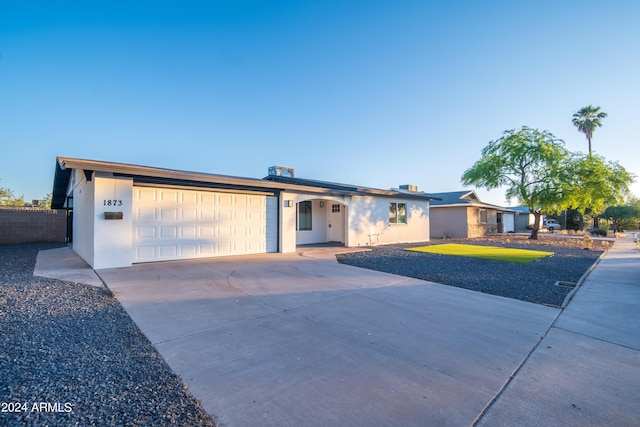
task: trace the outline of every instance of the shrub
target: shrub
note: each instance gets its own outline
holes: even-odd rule
[[[640,219],[636,218],[626,218],[628,219],[624,219],[620,220],[620,225],[623,229],[628,230],[632,230],[640,228]]]
[[[607,235],[607,230],[603,229],[591,229],[587,231],[590,235],[595,236],[606,237]]]

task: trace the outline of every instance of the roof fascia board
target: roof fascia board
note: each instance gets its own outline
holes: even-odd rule
[[[429,197],[425,195],[411,195],[393,191],[359,188],[355,191],[330,189],[316,186],[284,183],[270,180],[237,177],[204,173],[183,171],[161,168],[73,158],[57,157],[61,169],[79,169],[113,173],[114,175],[135,177],[146,177],[169,181],[173,180],[175,184],[182,185],[186,184],[196,186],[203,183],[215,184],[229,188],[269,190],[274,191],[287,191],[297,193],[308,193],[326,195],[341,195],[345,196],[358,195],[370,195],[423,200],[428,201]]]
[[[311,186],[314,188],[321,188],[330,191],[330,194],[341,191],[348,195],[358,195],[363,196],[372,195],[399,198],[403,198],[421,200],[430,200],[435,198],[429,196],[425,193],[413,193],[400,190],[386,190],[360,186],[329,182],[325,181],[311,180],[303,178],[295,178],[275,176],[268,176],[263,179],[270,181],[300,186]]]
[[[236,186],[239,188],[254,188],[285,191],[289,190],[328,194],[336,194],[321,188],[287,184],[280,183],[276,183],[259,179],[235,177],[231,176],[174,170],[170,169],[98,161],[59,157],[58,160],[62,169],[80,169],[84,170],[89,169],[95,171],[106,172],[110,172],[116,175],[133,177],[137,176],[181,181],[185,183],[206,183]]]
[[[504,212],[510,212],[517,213],[517,211],[505,208],[499,206],[481,203],[456,203],[454,204],[432,205],[429,207],[433,209],[440,208],[459,207],[463,207],[470,208],[468,207],[485,208],[497,210]]]

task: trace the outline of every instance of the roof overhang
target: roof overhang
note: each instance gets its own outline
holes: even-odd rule
[[[514,213],[519,213],[515,210],[514,210],[494,205],[482,203],[453,203],[455,204],[435,205],[431,205],[429,209],[437,209],[444,208],[461,207],[468,208],[472,207],[479,208],[491,209],[496,210],[501,212]]]
[[[310,186],[314,188],[323,188],[332,191],[344,191],[351,195],[372,196],[377,196],[410,199],[415,199],[425,201],[434,199],[441,200],[437,198],[429,196],[425,193],[421,193],[398,190],[386,190],[360,186],[323,181],[300,178],[270,175],[264,178],[266,180],[282,183],[292,184],[298,186]]]
[[[53,189],[52,188],[51,207],[53,209],[61,209],[65,207],[65,203],[67,198],[66,194],[71,174],[71,169],[67,169],[63,168],[59,161],[56,161],[55,167]]]
[[[57,157],[52,198],[52,208],[62,208],[65,204],[66,196],[72,169],[84,171],[89,180],[93,172],[109,173],[115,176],[132,178],[135,184],[165,186],[176,186],[193,188],[233,190],[276,194],[281,192],[304,193],[331,196],[342,196],[365,195],[397,197],[417,199],[428,201],[429,197],[417,194],[413,195],[400,192],[357,187],[339,186],[327,186],[317,185],[313,181],[299,182],[284,182],[280,180],[271,180],[239,177],[144,166],[119,163],[63,157]]]

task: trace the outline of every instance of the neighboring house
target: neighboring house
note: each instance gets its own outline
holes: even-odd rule
[[[478,237],[511,232],[515,232],[515,211],[495,205],[484,203],[479,199],[474,190],[452,192],[426,194],[433,199],[430,204],[430,212],[431,236],[435,238],[465,238]]]
[[[516,232],[524,232],[529,230],[533,228],[534,223],[535,219],[534,215],[532,214],[527,206],[517,206],[507,208],[514,211],[517,213],[516,220]],[[542,224],[542,217],[541,222]]]
[[[296,245],[335,242],[350,246],[429,241],[429,197],[423,193],[395,190],[385,190],[349,185],[295,178],[292,169],[272,167],[265,179],[245,178],[98,161],[57,157],[51,207],[72,209],[72,226],[68,233],[72,238],[72,248],[95,269],[130,266],[135,263],[244,254],[276,252],[296,252]]]

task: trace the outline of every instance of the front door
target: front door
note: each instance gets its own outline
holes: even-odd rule
[[[334,242],[339,242],[344,243],[344,206],[340,204],[331,204],[330,208],[328,225],[329,229],[329,241]]]

